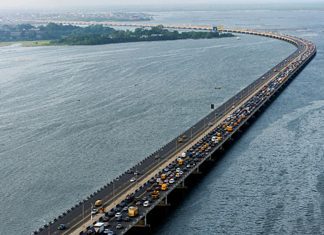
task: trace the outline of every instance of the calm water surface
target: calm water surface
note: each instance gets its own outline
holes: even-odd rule
[[[269,10],[251,11],[247,10],[243,13],[238,11],[221,11],[162,13],[158,19],[162,22],[171,22],[179,18],[182,23],[190,20],[194,23],[209,24],[214,20],[220,24],[238,27],[276,30],[309,39],[316,43],[318,50],[317,56],[312,62],[297,78],[234,146],[208,176],[188,196],[182,204],[160,229],[159,234],[324,234],[324,149],[323,145],[324,129],[324,68],[323,64],[324,58],[323,52],[324,44],[324,16],[323,11],[277,11]]]
[[[242,40],[230,39],[196,40],[123,44],[83,47],[52,47],[24,48],[17,46],[0,48],[0,67],[1,71],[0,88],[0,177],[1,195],[0,234],[27,234],[64,211],[139,161],[208,113],[211,103],[220,104],[292,52],[295,47],[275,40],[250,36],[240,36]],[[258,233],[269,234],[321,234],[324,230],[324,160],[322,143],[323,133],[324,96],[323,65],[323,20],[311,20],[323,18],[319,12],[285,12],[277,11],[235,12],[187,12],[156,12],[156,22],[190,22],[198,23],[221,22],[226,25],[277,29],[313,40],[317,43],[319,52],[316,58],[233,147],[219,164],[191,193],[160,230],[159,234],[254,234]],[[295,15],[301,20],[296,26]],[[215,86],[221,86],[222,90],[215,90]]]

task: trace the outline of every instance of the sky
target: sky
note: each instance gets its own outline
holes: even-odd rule
[[[324,2],[324,0],[175,0],[113,0],[0,0],[0,8],[50,8],[71,7],[94,6],[124,5],[155,5],[178,4],[200,4],[204,3],[209,4],[237,4],[255,3],[259,4],[274,3],[293,3]]]

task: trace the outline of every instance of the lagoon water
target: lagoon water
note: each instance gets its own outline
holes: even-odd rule
[[[133,165],[189,127],[209,112],[211,103],[219,105],[295,50],[293,46],[276,40],[251,36],[240,36],[241,40],[235,38],[134,43],[94,46],[24,48],[16,45],[0,48],[0,157],[1,161],[0,168],[0,234],[28,234],[67,209]],[[156,23],[194,23],[198,24],[219,23],[231,26],[278,30],[313,40],[318,45],[318,55],[313,61],[266,111],[231,149],[222,160],[189,195],[159,230],[158,234],[324,234],[324,155],[323,144],[324,128],[323,124],[324,106],[323,28],[324,20],[321,11],[264,11],[190,11],[154,12]],[[216,91],[215,86],[223,88]]]

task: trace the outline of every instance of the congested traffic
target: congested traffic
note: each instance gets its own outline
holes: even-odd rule
[[[124,200],[109,211],[102,213],[102,217],[92,225],[79,234],[95,234],[97,230],[98,224],[102,226],[100,233],[105,234],[125,233],[131,226],[129,225],[135,223],[147,213],[180,183],[183,183],[185,178],[198,168],[201,163],[207,158],[217,149],[234,133],[244,124],[245,120],[249,119],[291,76],[305,61],[315,50],[315,46],[311,43],[300,39],[303,43],[305,52],[299,51],[299,56],[291,61],[286,60],[286,66],[281,71],[275,71],[275,77],[266,82],[264,86],[260,89],[242,105],[238,108],[233,107],[233,111],[227,116],[215,127],[206,135],[190,147],[186,152],[182,152],[176,159],[141,186],[134,192],[128,195]],[[136,178],[132,178],[131,182],[136,181]]]
[[[122,200],[118,200],[117,205],[109,203],[110,194],[105,196],[109,199],[103,198],[98,198],[99,193],[91,195],[89,201],[92,200],[91,207],[89,210],[92,219],[87,222],[87,227],[82,226],[82,231],[69,230],[74,222],[66,216],[68,215],[75,220],[77,218],[70,212],[74,212],[78,219],[82,220],[86,220],[84,213],[88,211],[84,207],[86,203],[80,203],[50,223],[39,230],[34,232],[34,234],[48,234],[47,230],[55,234],[124,234],[133,226],[146,216],[148,212],[154,209],[157,204],[166,203],[167,196],[174,188],[184,184],[186,178],[195,171],[199,170],[199,166],[207,159],[226,142],[231,138],[233,134],[253,116],[285,83],[316,53],[316,48],[314,44],[303,39],[286,35],[277,36],[279,34],[261,33],[255,32],[254,35],[267,36],[271,35],[294,44],[298,47],[297,51],[280,63],[274,68],[258,79],[259,83],[255,90],[245,93],[248,95],[224,112],[222,118],[216,122],[208,124],[208,130],[193,142],[189,143],[184,150],[174,156],[170,154],[170,159],[161,169],[156,167],[163,166],[159,159],[152,159],[154,166],[159,170],[154,170],[153,176],[140,169],[140,165],[143,161],[136,166],[136,170],[130,170],[126,172],[112,183],[107,184],[107,186],[103,187],[102,193],[110,189],[117,191],[115,187],[120,182],[121,187],[116,188],[121,191],[127,188],[132,189],[131,193],[120,195]],[[233,33],[250,33],[253,31],[245,31],[233,30]],[[182,136],[181,141],[186,137]]]

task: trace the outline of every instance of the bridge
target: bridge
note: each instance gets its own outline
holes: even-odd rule
[[[193,126],[144,159],[136,165],[105,185],[82,201],[75,205],[52,221],[32,233],[35,234],[95,234],[93,225],[97,224],[100,229],[104,226],[106,234],[141,234],[150,230],[150,223],[165,208],[174,206],[171,199],[181,191],[186,190],[186,186],[191,183],[194,177],[212,165],[221,155],[222,151],[240,135],[252,122],[280,93],[312,59],[316,54],[316,46],[311,42],[301,38],[272,32],[261,32],[245,29],[225,29],[221,28],[219,33],[226,32],[240,34],[247,34],[272,38],[285,41],[294,45],[296,49],[293,53],[202,119]],[[213,26],[190,26],[168,25],[164,28],[190,30],[213,30]],[[102,23],[108,26],[151,27],[155,25],[112,23]],[[101,211],[91,213],[97,200],[102,200]],[[137,216],[128,216],[128,209],[131,205],[138,209]],[[66,225],[65,230],[57,230],[60,224]],[[68,24],[80,25],[80,22],[64,22]]]

